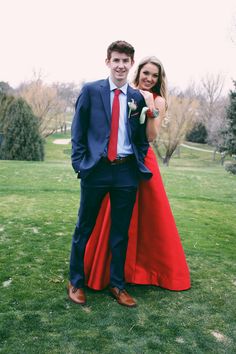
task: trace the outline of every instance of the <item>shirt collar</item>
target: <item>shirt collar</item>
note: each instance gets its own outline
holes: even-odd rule
[[[128,83],[125,83],[122,87],[118,88],[113,82],[109,76],[110,91],[112,91],[116,89],[118,89],[122,91],[122,94],[123,92],[126,96],[127,93]]]

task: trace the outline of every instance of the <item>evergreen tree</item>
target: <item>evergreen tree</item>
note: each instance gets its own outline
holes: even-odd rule
[[[234,85],[234,90],[230,91],[229,101],[229,105],[227,111],[227,129],[224,133],[225,139],[225,146],[227,151],[230,155],[235,154],[236,154],[236,81],[233,81]]]
[[[17,160],[43,160],[44,156],[44,144],[39,132],[38,119],[34,115],[29,105],[21,98],[15,98],[6,104],[6,102],[5,103],[4,109],[0,109],[2,112],[2,117],[0,120],[1,137],[0,144],[0,159]],[[4,107],[2,103],[0,107]]]
[[[4,93],[9,94],[13,92],[14,91],[12,87],[7,83],[9,82],[0,81],[0,93]]]
[[[14,97],[12,96],[8,96],[0,91],[0,147],[3,140],[4,121],[5,119],[6,114],[5,114],[7,109],[9,105],[14,99]],[[1,150],[0,152],[0,157],[1,155]]]
[[[186,140],[191,142],[202,143],[206,143],[207,139],[207,132],[204,124],[200,123],[197,123],[193,128],[186,136]]]

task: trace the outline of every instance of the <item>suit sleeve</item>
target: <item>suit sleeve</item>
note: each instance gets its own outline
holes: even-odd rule
[[[87,133],[89,122],[89,106],[90,108],[89,102],[90,102],[89,98],[89,94],[88,87],[85,85],[82,89],[76,103],[75,108],[75,112],[72,123],[71,130],[71,136],[72,150],[71,159],[73,168],[77,174],[80,169],[80,163],[84,156],[87,150]]]

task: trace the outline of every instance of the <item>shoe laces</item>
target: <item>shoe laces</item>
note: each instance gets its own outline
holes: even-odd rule
[[[79,288],[73,287],[72,289],[72,293],[76,293],[78,289]]]
[[[118,291],[119,295],[122,294],[128,295],[127,291],[124,289],[119,289],[119,293]]]

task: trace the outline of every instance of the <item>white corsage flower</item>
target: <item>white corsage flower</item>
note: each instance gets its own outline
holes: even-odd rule
[[[136,110],[137,109],[137,105],[134,100],[135,99],[131,99],[131,102],[128,102],[129,109],[128,118],[130,118],[131,112]]]
[[[148,107],[143,107],[142,112],[141,110],[140,119],[139,117],[140,124],[144,124],[146,117],[146,113],[148,109]]]

